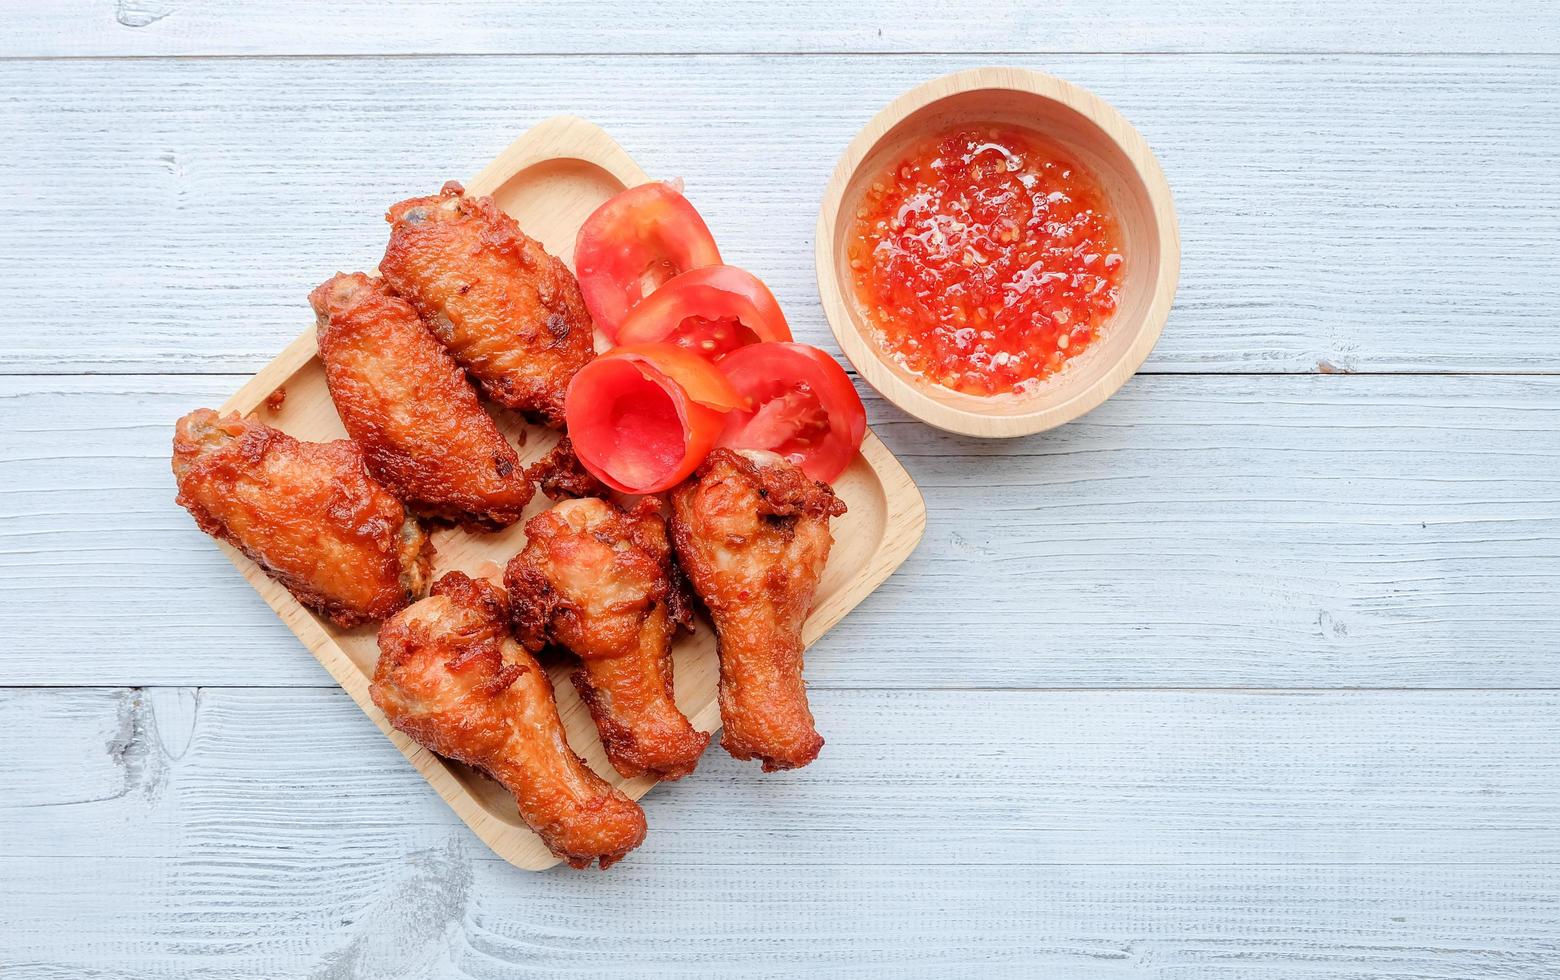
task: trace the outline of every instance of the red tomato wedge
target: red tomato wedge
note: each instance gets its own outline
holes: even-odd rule
[[[608,200],[586,219],[577,238],[575,254],[576,273],[582,295],[596,326],[616,343],[619,327],[629,310],[671,278],[692,269],[720,264],[718,247],[701,216],[672,183],[653,182],[627,189]]]
[[[626,493],[654,493],[680,483],[704,460],[724,429],[727,412],[744,402],[723,375],[704,359],[668,344],[648,344],[616,349],[593,360],[575,374],[565,398],[565,416],[574,451],[586,469],[609,486]]]
[[[733,266],[719,265],[693,269],[671,278],[632,308],[620,324],[617,337],[620,343],[669,342],[712,360],[745,345],[759,342],[790,341],[792,337],[781,307],[764,283],[747,271]]]
[[[736,391],[750,400],[747,409],[731,413],[719,444],[729,448],[770,450],[795,462],[813,479],[829,482],[837,478],[858,452],[866,430],[865,409],[847,374],[833,358],[817,348],[795,343],[760,343],[739,348],[721,359],[719,366]]]

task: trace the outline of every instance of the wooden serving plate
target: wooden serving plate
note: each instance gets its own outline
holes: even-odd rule
[[[391,727],[369,697],[369,684],[378,654],[375,626],[344,631],[317,617],[232,547],[222,544],[230,559],[322,664],[480,838],[514,866],[537,871],[560,863],[520,819],[513,798],[498,784],[472,769],[434,755]],[[603,130],[579,118],[554,117],[529,130],[465,186],[470,194],[489,195],[552,253],[572,263],[575,235],[584,218],[613,193],[650,179]],[[859,456],[835,484],[850,511],[834,522],[835,544],[804,631],[811,644],[885,580],[913,550],[925,528],[925,505],[910,476],[869,430]],[[329,396],[311,327],[227,401],[221,410],[252,414],[300,439],[322,441],[346,436]],[[674,649],[676,700],[695,726],[704,731],[718,730],[717,684],[718,665],[713,634],[704,623]],[[451,528],[434,532],[436,575],[457,569],[480,576],[507,562],[524,544],[523,522],[500,533],[478,535]],[[637,800],[656,783],[651,777],[624,779],[608,765],[592,720],[561,665],[552,669],[552,679],[570,744],[603,777]],[[558,435],[497,409],[498,422],[528,465],[552,447]],[[285,400],[274,410],[265,403],[276,389],[285,389]],[[540,493],[527,512],[527,518],[551,505]],[[408,197],[432,188],[408,188]],[[335,270],[320,270],[321,280]]]

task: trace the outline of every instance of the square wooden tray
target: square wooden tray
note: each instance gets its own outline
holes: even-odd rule
[[[497,854],[518,867],[537,871],[560,863],[520,819],[513,799],[501,786],[476,771],[434,755],[392,728],[370,699],[368,687],[378,655],[375,626],[343,631],[314,615],[233,548],[222,549],[294,633],[468,825]],[[579,118],[554,117],[529,130],[465,186],[472,195],[489,195],[552,253],[571,263],[575,236],[585,217],[612,194],[650,179],[603,130]],[[835,544],[804,631],[810,645],[885,580],[909,555],[924,532],[925,508],[920,493],[902,466],[869,430],[860,455],[835,485],[850,512],[834,522]],[[312,326],[228,400],[221,410],[253,414],[303,440],[330,440],[346,436],[327,391]],[[680,640],[674,651],[676,700],[695,726],[709,732],[719,728],[717,697],[718,664],[713,634],[703,622],[695,633]],[[436,576],[455,568],[479,576],[489,561],[501,566],[524,545],[523,521],[498,534],[471,534],[451,528],[434,533]],[[654,778],[623,779],[607,762],[591,718],[560,665],[551,674],[570,744],[598,773],[636,800],[654,786]],[[499,424],[528,464],[551,448],[557,434],[498,410]],[[267,396],[282,387],[286,398],[278,410],[265,407]],[[551,505],[538,493],[526,517]]]

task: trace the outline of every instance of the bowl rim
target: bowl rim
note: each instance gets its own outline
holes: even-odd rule
[[[842,152],[826,187],[820,207],[815,240],[815,265],[820,297],[834,337],[857,372],[886,399],[914,417],[944,430],[980,437],[1004,438],[1031,434],[1059,426],[1098,407],[1136,373],[1156,343],[1170,312],[1179,277],[1180,253],[1178,224],[1170,189],[1157,160],[1141,135],[1112,105],[1086,89],[1057,77],[1029,69],[989,67],[965,70],[929,80],[897,97],[873,116]],[[952,96],[980,90],[1007,90],[1057,102],[1087,118],[1121,149],[1146,190],[1158,233],[1160,263],[1149,306],[1131,343],[1105,373],[1058,404],[1026,412],[994,414],[948,405],[899,375],[887,362],[884,354],[857,329],[836,272],[835,225],[846,189],[870,152],[891,129],[914,112]]]

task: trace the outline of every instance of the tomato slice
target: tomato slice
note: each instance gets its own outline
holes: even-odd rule
[[[721,359],[719,366],[736,391],[750,399],[746,410],[731,413],[719,444],[730,448],[771,450],[797,463],[813,480],[834,481],[858,452],[866,430],[865,408],[847,374],[831,356],[815,347],[794,343],[759,343],[739,348]]]
[[[615,342],[621,322],[630,309],[672,277],[692,269],[721,263],[718,247],[701,216],[672,183],[653,182],[627,189],[608,200],[587,218],[578,234],[575,253],[576,272],[582,295],[596,326]]]
[[[687,477],[706,457],[723,430],[728,411],[743,401],[720,372],[702,358],[668,344],[648,344],[616,349],[589,362],[574,375],[565,398],[565,417],[576,456],[589,472],[612,488],[627,493],[652,493],[671,488]]]
[[[764,283],[752,274],[735,266],[717,265],[693,269],[673,277],[632,308],[621,322],[617,337],[619,343],[668,342],[713,360],[751,342],[791,341],[792,336],[780,306]]]

